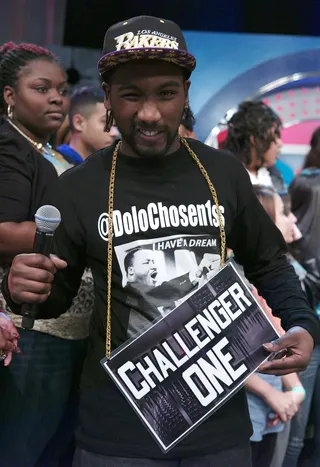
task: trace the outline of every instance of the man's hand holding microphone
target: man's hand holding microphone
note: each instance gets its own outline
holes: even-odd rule
[[[63,269],[67,266],[66,262],[53,255],[47,257],[39,253],[25,254],[16,256],[13,261],[8,278],[8,286],[11,298],[16,304],[40,304],[46,301],[51,293],[51,289],[55,274],[59,269]]]
[[[37,311],[37,305],[42,303],[47,299],[50,294],[55,272],[66,267],[67,263],[52,255],[50,255],[54,232],[59,225],[61,220],[60,212],[53,206],[47,205],[40,207],[35,215],[35,220],[37,227],[34,243],[34,249],[35,253],[17,255],[14,259],[11,266],[8,278],[8,289],[11,299],[14,303],[22,305],[22,328],[28,329],[32,329]],[[11,361],[13,352],[22,353],[17,344],[18,344],[19,334],[13,322],[4,312],[0,312],[0,361],[4,361],[6,367]]]
[[[57,270],[65,268],[68,263],[51,254],[52,245],[54,233],[61,221],[61,216],[59,210],[53,206],[49,205],[45,205],[38,209],[35,215],[35,221],[37,226],[34,243],[34,253],[17,255],[14,259],[11,266],[8,278],[8,288],[11,298],[14,303],[22,305],[22,328],[27,329],[32,329],[37,315],[37,305],[46,301],[50,294],[53,280]]]

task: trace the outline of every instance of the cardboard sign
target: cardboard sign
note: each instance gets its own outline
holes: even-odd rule
[[[110,360],[104,359],[100,362],[117,385],[164,452],[168,451],[211,415],[241,388],[246,379],[271,355],[263,349],[262,344],[277,338],[278,334],[241,277],[232,262],[228,262],[212,279],[191,295],[181,304],[137,336],[129,340],[112,354]]]

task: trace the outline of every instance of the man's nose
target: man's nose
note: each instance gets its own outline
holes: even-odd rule
[[[138,120],[147,124],[152,124],[157,123],[160,121],[161,117],[158,107],[156,103],[151,101],[146,101],[148,102],[144,102],[138,112]]]

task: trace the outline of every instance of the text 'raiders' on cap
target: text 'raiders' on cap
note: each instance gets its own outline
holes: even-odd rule
[[[101,75],[112,70],[119,65],[134,60],[146,60],[150,59],[163,60],[177,65],[185,69],[190,73],[195,69],[196,63],[196,59],[187,50],[187,46],[184,37],[180,28],[177,24],[171,21],[150,16],[138,16],[116,24],[110,27],[105,34],[103,49],[103,55],[98,64],[98,70]]]

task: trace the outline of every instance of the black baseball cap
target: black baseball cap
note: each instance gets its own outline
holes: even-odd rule
[[[147,60],[151,59],[162,60],[175,64],[184,69],[190,74],[195,69],[196,63],[195,57],[188,52],[186,42],[179,26],[175,23],[171,21],[150,16],[139,16],[118,23],[110,27],[105,34],[103,49],[103,55],[98,63],[98,70],[100,75],[109,72],[119,65],[134,60]]]

